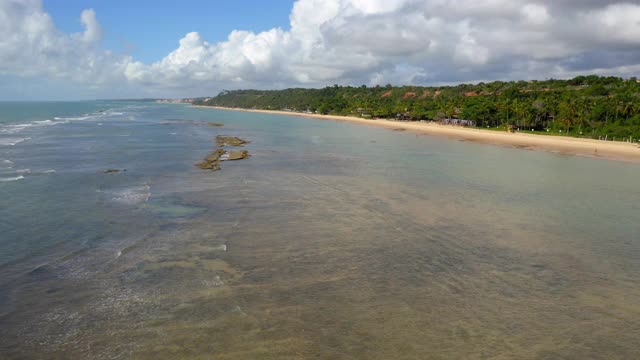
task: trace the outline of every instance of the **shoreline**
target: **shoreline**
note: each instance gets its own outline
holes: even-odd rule
[[[631,143],[608,141],[560,136],[555,136],[521,133],[511,133],[473,128],[458,127],[428,122],[405,122],[382,119],[373,120],[347,116],[313,114],[273,110],[260,110],[212,106],[192,105],[193,107],[232,111],[239,111],[283,115],[356,123],[392,129],[401,129],[429,135],[440,136],[488,144],[507,146],[517,148],[553,152],[572,155],[585,156],[600,159],[616,160],[640,163],[640,145]]]

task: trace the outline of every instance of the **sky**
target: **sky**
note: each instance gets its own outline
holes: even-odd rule
[[[587,74],[637,76],[640,72],[640,1],[594,0],[237,0],[230,1],[66,0],[0,0],[0,100],[74,100],[104,98],[181,97],[212,96],[225,89],[253,88],[320,87],[332,85],[437,85],[499,80],[523,80],[572,77]]]

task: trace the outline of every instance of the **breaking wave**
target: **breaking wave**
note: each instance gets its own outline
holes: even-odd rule
[[[0,138],[0,146],[14,146],[19,143],[31,139],[30,137],[25,137],[27,138]]]
[[[24,179],[24,176],[20,175],[20,176],[4,178],[0,178],[0,182],[7,182],[18,181]]]

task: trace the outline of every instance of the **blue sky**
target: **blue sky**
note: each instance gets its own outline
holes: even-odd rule
[[[222,1],[183,0],[179,1],[135,0],[43,0],[44,10],[52,16],[57,27],[66,32],[80,32],[83,28],[78,16],[84,9],[91,8],[95,10],[104,32],[103,46],[116,52],[132,54],[137,59],[146,63],[157,61],[176,48],[178,40],[188,32],[197,31],[210,42],[224,41],[233,29],[244,29],[258,32],[277,27],[288,28],[290,11],[294,0],[244,0]]]
[[[97,0],[0,0],[0,100],[68,99],[213,96],[223,89],[255,88],[316,87],[339,85],[444,85],[499,80],[524,80],[571,77],[587,74],[639,76],[640,69],[640,3],[618,0],[271,0],[197,1]]]

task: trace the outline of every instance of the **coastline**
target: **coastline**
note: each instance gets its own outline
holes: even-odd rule
[[[191,105],[200,108],[208,108],[221,110],[250,112],[294,116],[326,120],[343,121],[394,129],[401,129],[429,135],[441,136],[468,141],[526,149],[548,151],[566,154],[613,160],[626,161],[640,163],[640,145],[631,143],[608,141],[560,136],[555,136],[521,133],[511,133],[473,128],[458,127],[427,122],[405,122],[380,119],[374,120],[348,116],[328,115],[313,114],[272,110],[259,110],[211,106]]]

